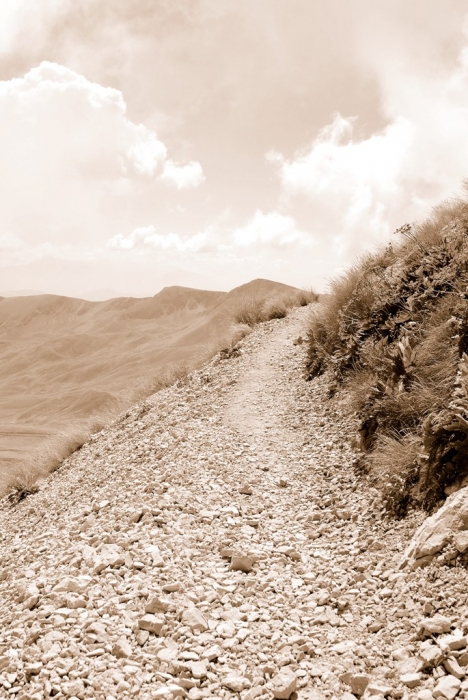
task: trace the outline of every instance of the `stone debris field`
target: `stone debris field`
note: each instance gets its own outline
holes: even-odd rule
[[[327,377],[304,381],[305,347],[298,338],[307,334],[308,308],[293,310],[287,318],[259,325],[226,360],[218,355],[205,367],[132,408],[67,459],[61,468],[45,481],[38,492],[12,507],[6,499],[1,503],[0,635],[0,698],[30,699],[61,698],[106,700],[167,698],[265,700],[273,698],[306,700],[370,698],[468,698],[468,576],[460,561],[435,559],[423,568],[400,566],[412,536],[425,517],[418,512],[399,522],[384,516],[377,491],[363,477],[355,474],[350,443],[355,427],[336,399],[327,399]]]

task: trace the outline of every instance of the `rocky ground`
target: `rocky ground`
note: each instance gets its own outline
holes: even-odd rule
[[[0,698],[175,698],[306,699],[370,697],[468,698],[468,654],[466,650],[468,578],[462,565],[441,566],[439,562],[415,571],[397,567],[422,514],[414,514],[403,522],[384,518],[377,492],[353,472],[350,439],[353,426],[338,402],[327,399],[326,378],[303,381],[304,345],[294,342],[306,333],[308,309],[298,309],[285,319],[264,323],[242,342],[241,352],[223,360],[219,357],[187,379],[137,405],[75,453],[38,491],[13,507],[6,501],[1,504],[0,635]]]

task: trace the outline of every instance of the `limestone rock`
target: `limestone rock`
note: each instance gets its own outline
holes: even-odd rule
[[[350,687],[353,694],[359,697],[363,695],[369,683],[370,679],[368,675],[364,674],[357,673],[355,674],[351,674],[347,682]]]
[[[453,700],[456,696],[461,686],[461,681],[453,676],[451,675],[447,675],[440,678],[437,683],[433,691],[433,698],[443,698],[446,700]]]
[[[147,614],[138,621],[139,628],[147,631],[154,634],[159,635],[163,626],[165,621],[162,616],[156,616],[151,614]]]
[[[452,657],[449,657],[444,660],[444,666],[448,673],[456,678],[461,679],[465,677],[465,671],[461,668],[456,659]]]
[[[403,567],[408,565],[414,568],[419,560],[429,558],[429,561],[446,546],[454,541],[460,533],[468,530],[468,487],[465,487],[449,496],[443,506],[433,515],[427,518],[417,530],[403,556],[400,566]],[[462,551],[465,545],[466,537],[462,536],[457,541]],[[465,546],[468,550],[468,541]]]
[[[193,631],[197,631],[202,632],[208,630],[208,623],[202,612],[197,608],[195,606],[191,606],[183,611],[181,619],[183,624],[187,625]]]
[[[145,612],[154,614],[163,612],[162,613],[166,612],[170,607],[170,602],[157,596],[153,596],[149,598],[145,607]]]
[[[448,633],[451,627],[451,623],[450,619],[440,614],[436,614],[432,617],[428,618],[424,618],[421,622],[421,631],[423,635],[428,637],[434,635],[440,635],[444,633]]]
[[[432,668],[438,666],[442,662],[443,658],[443,653],[438,645],[431,644],[431,645],[423,649],[419,653],[419,657],[423,663],[424,668]]]
[[[115,643],[112,648],[112,654],[117,658],[126,658],[132,656],[132,648],[128,640],[124,637]]]
[[[234,692],[240,693],[242,690],[250,685],[249,681],[244,677],[240,675],[231,674],[222,679],[222,685],[230,690]]]
[[[420,673],[408,673],[404,674],[400,677],[400,681],[409,688],[414,688],[420,685],[421,681]]]
[[[272,678],[272,692],[275,699],[282,700],[287,700],[296,689],[297,685],[297,675],[290,669],[286,667]]]
[[[253,566],[253,562],[252,558],[246,555],[235,555],[231,557],[231,562],[230,566],[231,570],[236,571],[240,571],[248,573],[252,570]]]

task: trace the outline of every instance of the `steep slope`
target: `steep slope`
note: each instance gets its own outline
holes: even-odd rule
[[[193,700],[205,698],[288,698],[296,690],[299,700],[323,700],[352,693],[412,698],[423,688],[429,693],[442,682],[459,690],[462,681],[443,672],[438,633],[459,625],[466,632],[467,574],[465,569],[397,571],[401,553],[419,517],[390,526],[381,516],[375,490],[356,480],[346,439],[352,427],[339,408],[330,409],[324,377],[308,383],[303,380],[304,346],[294,342],[307,328],[309,310],[299,308],[287,318],[262,325],[243,341],[242,354],[224,361],[217,358],[185,380],[132,407],[119,421],[99,433],[45,482],[41,490],[12,508],[4,501],[0,506],[2,547],[0,618],[2,624],[0,678],[6,697],[155,698],[185,696]],[[467,639],[445,636],[456,648],[447,654],[453,670]],[[419,652],[433,659],[422,673]],[[428,641],[421,646],[414,635],[420,628]]]
[[[468,199],[459,199],[440,205],[426,222],[415,225],[406,225],[397,231],[395,244],[364,258],[333,283],[331,293],[314,316],[309,331],[309,368],[311,377],[328,369],[333,377],[330,390],[340,396],[348,395],[350,408],[358,415],[357,439],[362,449],[359,469],[370,472],[384,495],[387,509],[398,516],[404,515],[409,506],[421,506],[429,510],[440,505],[448,495],[468,482],[468,228]]]

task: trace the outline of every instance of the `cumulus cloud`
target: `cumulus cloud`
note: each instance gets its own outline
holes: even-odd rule
[[[453,194],[465,176],[468,159],[468,142],[466,138],[466,126],[468,122],[468,48],[460,53],[456,68],[448,75],[412,76],[410,69],[404,79],[399,72],[382,77],[382,109],[387,122],[385,127],[363,138],[357,135],[359,124],[357,118],[336,115],[331,123],[321,130],[311,144],[290,158],[273,151],[266,155],[277,169],[282,187],[283,201],[292,209],[305,206],[313,217],[313,230],[323,238],[327,237],[337,253],[348,255],[371,244],[383,241],[401,224],[424,217],[436,202]]]
[[[163,171],[159,178],[162,181],[175,186],[178,189],[194,188],[199,186],[205,179],[200,163],[193,161],[185,165],[176,163],[171,160],[166,160]]]
[[[283,247],[297,243],[308,244],[312,243],[312,237],[304,232],[299,230],[295,219],[289,215],[284,215],[276,211],[273,211],[265,214],[261,210],[257,210],[250,220],[244,225],[234,230],[233,237],[234,244],[243,247],[249,247],[258,246],[259,248],[271,246],[276,247],[278,246]]]
[[[0,82],[0,186],[5,195],[0,212],[0,225],[3,230],[14,230],[28,243],[43,241],[54,242],[94,243],[107,239],[106,230],[113,226],[118,206],[125,210],[125,200],[148,182],[156,183],[168,163],[166,146],[152,129],[132,121],[126,116],[126,104],[122,93],[114,88],[102,86],[63,66],[49,62],[43,62],[23,77]],[[194,186],[196,172],[199,180],[203,175],[199,163],[188,163],[186,174],[177,183],[166,177],[165,182],[179,189]]]
[[[107,246],[111,249],[123,251],[144,251],[150,250],[165,251],[183,253],[193,253],[203,251],[214,250],[217,246],[214,235],[210,230],[198,233],[183,239],[179,234],[171,233],[162,234],[157,232],[153,224],[146,227],[139,227],[135,229],[128,235],[118,234],[113,237],[108,241]]]
[[[27,40],[32,44],[44,41],[45,28],[58,18],[64,6],[64,0],[49,0],[45,3],[37,2],[37,0],[3,0],[0,4],[0,53],[6,53],[14,49],[20,39]]]
[[[282,249],[314,245],[313,236],[299,229],[295,220],[292,216],[282,214],[276,211],[265,213],[258,209],[245,224],[236,228],[222,227],[224,216],[201,232],[184,237],[174,233],[159,233],[153,225],[136,228],[128,234],[116,234],[107,243],[107,247],[112,250],[142,252],[154,251],[180,253],[225,253],[229,255],[244,251],[250,253],[267,254],[278,248]]]

